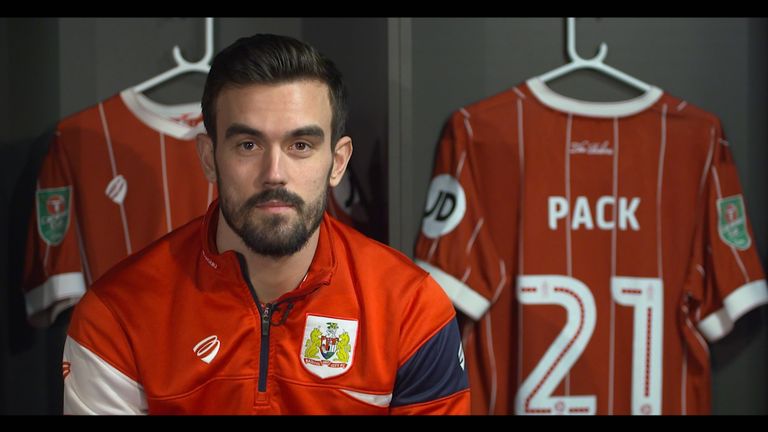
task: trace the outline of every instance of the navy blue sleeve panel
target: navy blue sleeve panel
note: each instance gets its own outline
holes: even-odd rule
[[[457,392],[468,388],[468,379],[465,369],[464,355],[457,322],[455,317],[428,341],[398,370],[392,400],[390,406],[393,407],[426,402],[448,396]]]

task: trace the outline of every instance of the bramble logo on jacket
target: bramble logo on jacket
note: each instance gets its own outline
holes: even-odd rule
[[[358,321],[354,320],[349,320],[312,315],[307,315],[301,353],[301,362],[308,371],[324,379],[340,375],[348,371],[352,364],[354,351],[356,344]]]

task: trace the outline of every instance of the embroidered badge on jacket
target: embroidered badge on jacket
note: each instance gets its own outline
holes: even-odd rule
[[[347,372],[352,365],[357,340],[358,321],[313,315],[307,315],[300,357],[302,365],[310,372],[324,379],[334,377]]]

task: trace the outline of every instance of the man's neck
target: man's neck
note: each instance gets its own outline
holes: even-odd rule
[[[284,294],[297,288],[305,276],[314,257],[318,242],[320,229],[316,229],[302,249],[292,255],[278,258],[257,254],[250,250],[241,239],[231,228],[221,214],[219,214],[216,236],[216,243],[219,253],[229,250],[234,250],[244,256],[250,281],[260,301],[264,303],[272,302]]]

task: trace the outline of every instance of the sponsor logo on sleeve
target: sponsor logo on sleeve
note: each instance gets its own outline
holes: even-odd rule
[[[36,198],[38,231],[42,239],[48,244],[52,246],[58,246],[63,240],[70,224],[71,204],[71,187],[67,187],[40,189],[36,191]]]
[[[313,315],[308,315],[306,322],[300,357],[301,364],[311,373],[324,379],[334,377],[342,374],[349,370],[353,363],[357,336],[358,320],[349,320]]]
[[[422,227],[422,231],[425,236],[432,239],[437,238],[450,232],[457,227],[463,218],[466,211],[466,198],[465,193],[459,181],[450,175],[446,174],[442,174],[435,177],[430,184]]]
[[[751,245],[751,239],[747,230],[745,209],[742,194],[722,198],[717,200],[718,222],[718,229],[719,235],[723,242],[730,246],[740,250],[747,250]]]

